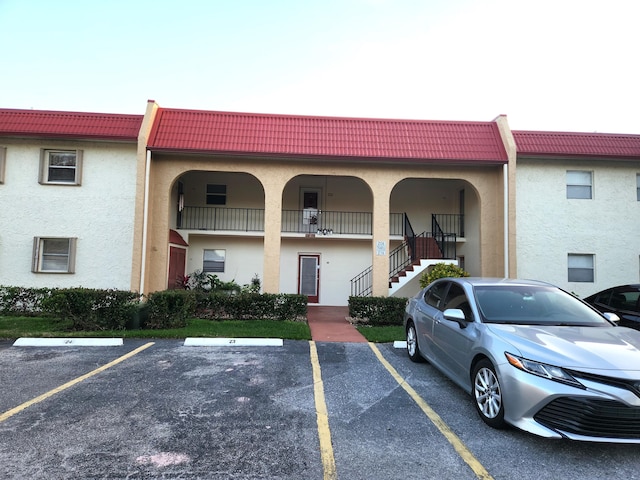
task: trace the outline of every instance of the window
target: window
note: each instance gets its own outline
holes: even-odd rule
[[[636,175],[637,191],[637,201],[640,201],[640,174],[638,174]]]
[[[205,248],[203,258],[203,272],[224,272],[225,268],[225,264],[226,252],[225,250],[214,249],[210,250]]]
[[[466,321],[471,321],[473,320],[471,308],[463,288],[459,285],[455,283],[452,283],[448,291],[443,310],[450,309],[460,309],[464,311]]]
[[[56,184],[81,185],[82,150],[49,150],[41,149],[40,170],[40,184]]]
[[[0,184],[4,184],[5,159],[6,157],[6,147],[0,147]]]
[[[75,264],[76,238],[42,237],[34,237],[34,249],[32,271],[38,273],[75,273]]]
[[[227,189],[226,185],[207,184],[206,189],[206,205],[226,205],[226,196],[227,194],[226,189]]]
[[[569,170],[566,175],[567,185],[567,199],[592,199],[592,172],[586,171],[575,171]]]
[[[590,254],[568,254],[568,282],[594,282],[594,255]]]
[[[441,310],[444,310],[444,297],[450,282],[443,281],[434,285],[425,292],[425,302],[429,305]]]

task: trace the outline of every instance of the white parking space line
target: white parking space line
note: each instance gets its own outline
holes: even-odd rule
[[[14,342],[13,346],[20,347],[30,346],[41,347],[78,346],[123,346],[123,338],[39,338],[21,337]]]
[[[208,337],[187,337],[184,342],[184,346],[195,347],[234,346],[270,346],[283,347],[283,340],[275,338],[222,338],[218,337],[214,338]]]

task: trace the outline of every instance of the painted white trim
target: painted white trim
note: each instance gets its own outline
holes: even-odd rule
[[[143,214],[143,222],[142,243],[141,254],[142,252],[141,263],[141,270],[139,292],[140,296],[144,294],[144,286],[146,270],[147,231],[148,225],[149,195],[150,171],[151,155],[151,151],[147,150],[146,154],[145,171],[144,201]]]
[[[12,346],[24,347],[25,346],[46,347],[71,346],[123,346],[123,338],[33,338],[23,337],[17,339]]]
[[[503,167],[504,197],[504,277],[507,278],[509,277],[509,204],[508,171],[508,165],[504,163]]]
[[[198,347],[214,347],[229,346],[233,347],[240,346],[275,346],[279,347],[283,346],[283,340],[274,338],[222,338],[218,337],[214,338],[206,337],[189,337],[185,339],[183,346]]]

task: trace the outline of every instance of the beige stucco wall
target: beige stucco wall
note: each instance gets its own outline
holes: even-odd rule
[[[301,175],[318,175],[332,177],[332,181],[348,177],[362,179],[361,190],[372,192],[364,198],[371,198],[373,215],[373,235],[371,241],[371,262],[374,268],[373,295],[388,295],[389,214],[391,193],[397,184],[408,178],[424,178],[458,180],[470,186],[476,194],[481,228],[477,239],[480,253],[477,258],[479,275],[501,276],[504,269],[503,246],[503,207],[502,166],[469,167],[407,164],[402,166],[371,163],[335,163],[324,161],[291,161],[272,159],[253,159],[166,155],[154,154],[151,163],[149,196],[147,250],[144,292],[166,289],[167,250],[172,204],[171,190],[177,178],[189,171],[244,172],[256,177],[264,192],[265,222],[263,272],[263,291],[273,293],[282,291],[282,256],[281,209],[286,208],[298,208],[291,199],[282,197],[289,182],[306,182],[308,178],[300,179]]]
[[[149,100],[147,106],[138,137],[136,160],[136,173],[135,177],[136,189],[134,208],[133,245],[131,266],[130,285],[130,290],[143,294],[146,290],[142,278],[144,270],[143,265],[148,262],[149,256],[145,255],[146,247],[147,217],[146,206],[148,200],[147,173],[147,149],[148,139],[159,107],[153,100]]]

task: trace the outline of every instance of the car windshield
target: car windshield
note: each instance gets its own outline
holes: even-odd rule
[[[557,288],[544,286],[504,285],[478,286],[474,287],[478,308],[485,323],[502,323],[536,325],[602,326],[611,326],[609,322],[592,309],[573,296]]]

